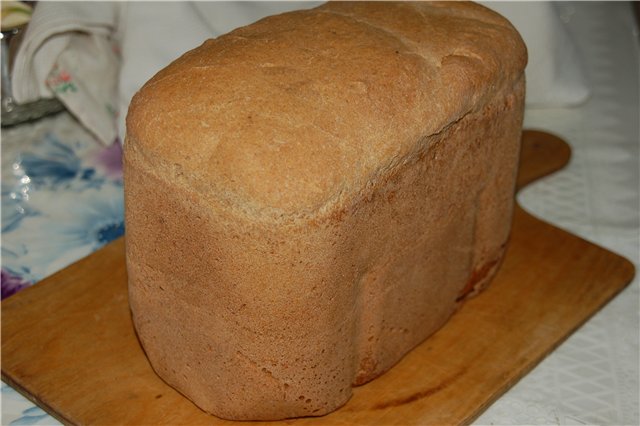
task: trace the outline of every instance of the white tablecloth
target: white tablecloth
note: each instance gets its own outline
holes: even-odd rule
[[[560,227],[627,257],[638,267],[640,218],[639,193],[639,97],[638,32],[629,3],[560,3],[564,18],[585,59],[585,65],[592,89],[591,99],[581,107],[562,109],[530,109],[526,110],[525,127],[548,130],[559,135],[571,144],[573,154],[569,166],[562,171],[531,185],[520,194],[519,201],[528,211]],[[477,424],[574,424],[639,425],[639,288],[637,276],[633,283],[477,419]]]

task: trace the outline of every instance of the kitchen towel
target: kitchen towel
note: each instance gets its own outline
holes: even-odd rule
[[[111,144],[117,136],[117,122],[118,116],[117,89],[121,62],[118,43],[114,36],[118,33],[119,8],[115,2],[39,2],[25,33],[12,68],[12,88],[15,101],[21,104],[44,98],[58,98],[75,117],[102,143]]]

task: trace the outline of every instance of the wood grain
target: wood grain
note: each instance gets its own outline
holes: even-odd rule
[[[355,389],[353,398],[339,410],[324,417],[287,420],[285,424],[462,424],[470,422],[631,281],[635,269],[627,260],[539,220],[516,207],[513,231],[505,260],[497,276],[487,290],[465,303],[444,328],[410,353],[382,377]],[[123,239],[121,239],[56,274],[2,302],[2,378],[64,423],[81,424],[210,424],[237,424],[205,414],[154,374],[135,336],[128,307]],[[529,131],[524,134],[518,188],[565,165],[571,156],[568,146],[559,139],[542,132]]]

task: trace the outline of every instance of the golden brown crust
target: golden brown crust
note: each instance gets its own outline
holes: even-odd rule
[[[527,57],[521,39],[507,21],[475,4],[384,3],[329,3],[316,9],[273,16],[208,42],[183,56],[152,78],[133,99],[127,119],[129,138],[154,161],[154,167],[190,174],[194,179],[208,182],[210,192],[226,195],[228,207],[238,208],[256,215],[314,215],[344,193],[359,189],[415,150],[418,139],[434,134],[485,103],[492,95],[520,77]]]

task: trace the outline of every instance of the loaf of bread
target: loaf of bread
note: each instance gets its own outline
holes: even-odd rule
[[[350,398],[353,388],[381,375],[446,322],[463,299],[486,284],[500,263],[509,234],[523,110],[526,51],[520,36],[504,18],[478,5],[466,3],[355,3],[329,3],[315,9],[272,16],[202,44],[160,71],[135,96],[128,112],[125,148],[126,246],[131,311],[139,339],[156,373],[206,411],[227,419],[270,419],[322,415],[338,408]]]

